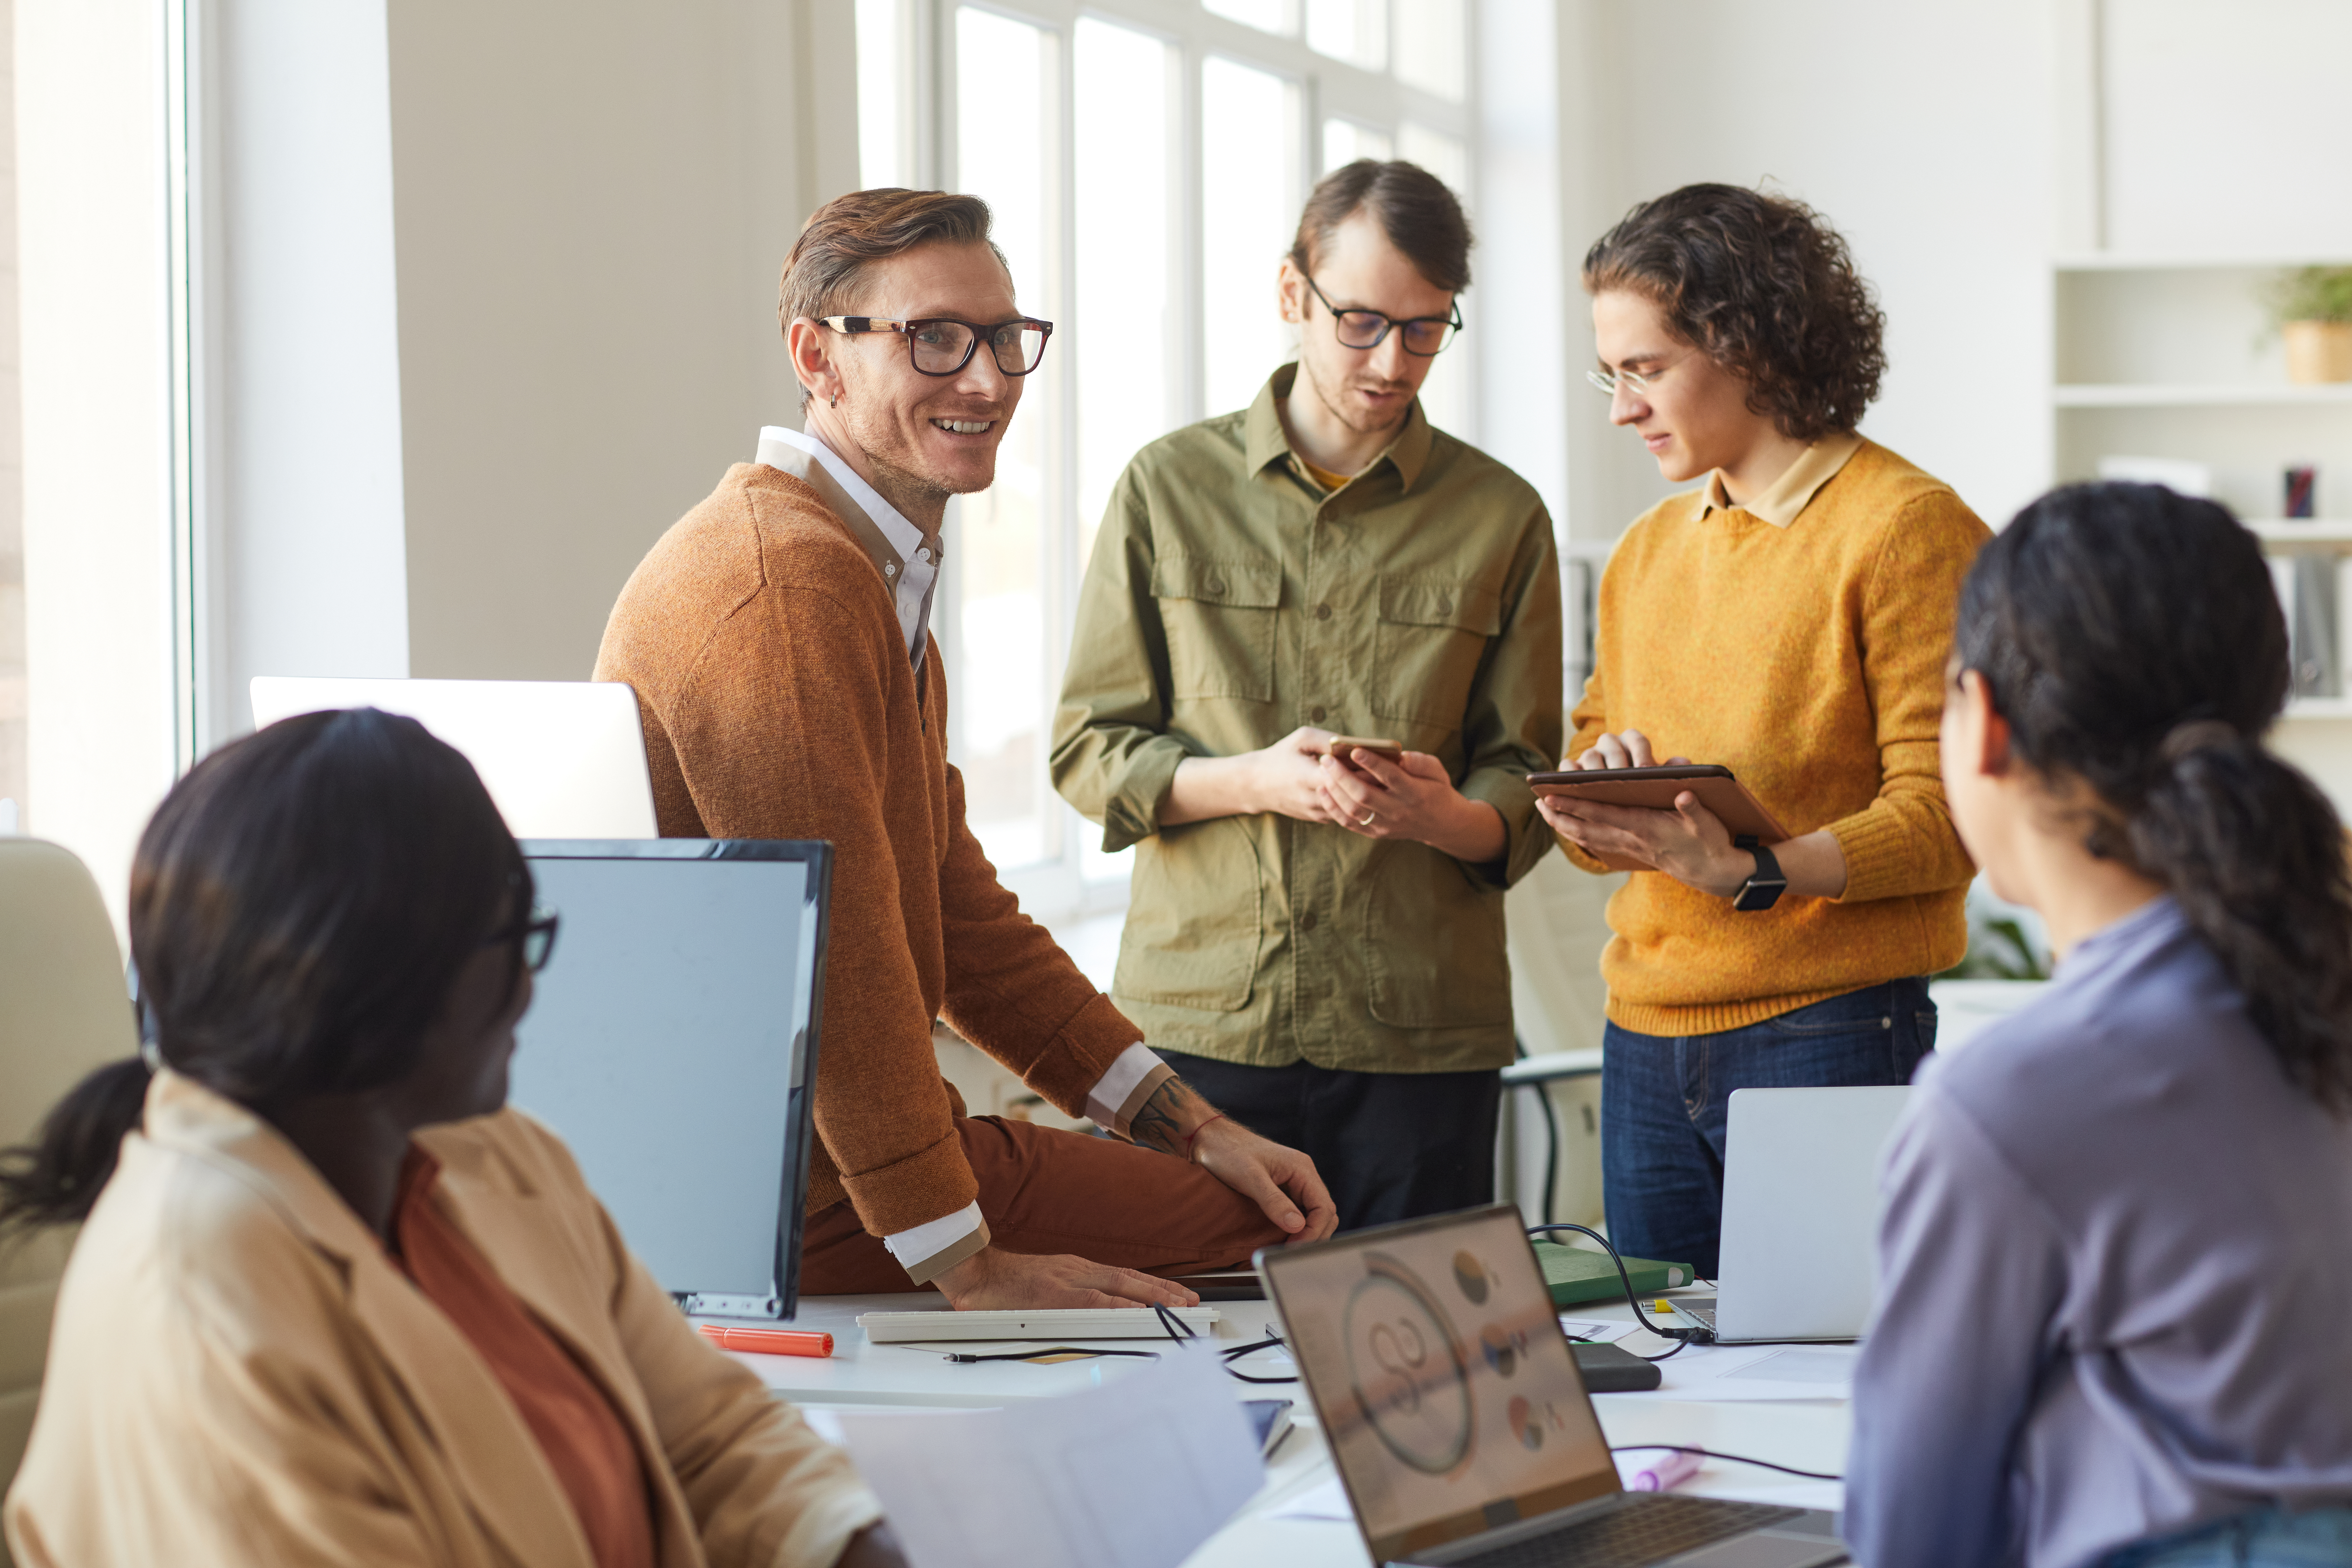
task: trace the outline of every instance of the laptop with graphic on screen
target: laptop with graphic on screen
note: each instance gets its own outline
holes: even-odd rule
[[[1515,1205],[1501,1205],[1352,1233],[1318,1245],[1265,1248],[1255,1256],[1374,1563],[1471,1568],[1814,1568],[1845,1559],[1829,1512],[1677,1494],[1625,1492]]]

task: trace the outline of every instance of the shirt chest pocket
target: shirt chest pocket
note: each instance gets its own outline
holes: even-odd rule
[[[1173,699],[1234,698],[1260,701],[1273,700],[1276,617],[1281,596],[1280,566],[1271,560],[1162,557],[1154,563],[1152,586],[1167,643]]]
[[[1373,712],[1458,729],[1463,725],[1474,679],[1488,642],[1500,632],[1501,601],[1492,590],[1466,582],[1382,576],[1378,584],[1378,616],[1374,637],[1370,699]]]

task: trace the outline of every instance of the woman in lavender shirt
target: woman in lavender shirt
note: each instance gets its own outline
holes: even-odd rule
[[[2352,1563],[2352,892],[2341,826],[2326,795],[2262,744],[2288,689],[2287,635],[2257,542],[2219,506],[2145,485],[2064,488],[2034,503],[1982,552],[1964,588],[1941,739],[1947,799],[1962,838],[1999,894],[2041,911],[2060,957],[2057,982],[2033,1007],[1925,1069],[1883,1170],[1879,1315],[1861,1357],[1844,1531],[1864,1568],[2022,1563],[2031,1568]]]

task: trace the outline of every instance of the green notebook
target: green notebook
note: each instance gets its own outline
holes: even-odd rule
[[[1585,1302],[1624,1300],[1624,1290],[1615,1264],[1607,1253],[1537,1239],[1532,1244],[1553,1302],[1561,1307]],[[1689,1265],[1627,1257],[1622,1259],[1626,1274],[1638,1295],[1691,1284],[1696,1270]]]

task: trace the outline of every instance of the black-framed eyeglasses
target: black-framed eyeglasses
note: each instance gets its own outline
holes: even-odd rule
[[[1374,310],[1338,309],[1310,277],[1306,277],[1310,289],[1333,317],[1339,342],[1350,349],[1368,350],[1380,346],[1391,328],[1402,329],[1402,343],[1405,352],[1417,357],[1432,357],[1444,350],[1464,324],[1457,300],[1446,318],[1429,317],[1397,321]]]
[[[526,919],[518,925],[493,934],[480,944],[486,948],[519,943],[525,966],[532,973],[542,971],[550,961],[560,927],[560,914],[552,909],[534,902]]]
[[[900,321],[862,316],[830,316],[818,319],[823,325],[846,334],[892,331],[905,336],[914,368],[923,374],[944,377],[959,374],[968,363],[984,336],[1000,371],[1007,376],[1025,376],[1036,368],[1054,327],[1051,322],[1028,317],[987,326],[946,317]]]

